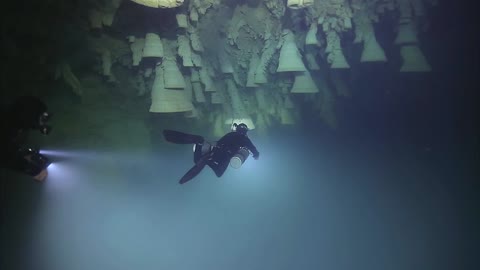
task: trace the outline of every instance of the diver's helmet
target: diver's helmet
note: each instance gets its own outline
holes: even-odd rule
[[[230,166],[236,169],[239,169],[243,164],[249,156],[250,154],[249,150],[243,147],[237,151],[237,152],[230,160]]]
[[[235,128],[234,130],[239,133],[243,135],[246,135],[248,131],[249,130],[247,125],[243,123],[238,124],[234,123],[233,126]]]

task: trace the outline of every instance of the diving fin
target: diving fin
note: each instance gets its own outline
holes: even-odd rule
[[[189,181],[199,174],[203,169],[205,166],[205,164],[201,165],[196,165],[191,168],[180,180],[179,183],[182,184],[183,184]]]
[[[202,136],[184,133],[182,132],[171,130],[164,130],[163,133],[165,140],[172,143],[181,144],[194,144],[201,143],[205,140]]]

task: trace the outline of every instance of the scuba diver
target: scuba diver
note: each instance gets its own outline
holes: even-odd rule
[[[1,124],[0,140],[2,152],[0,156],[0,167],[2,167],[27,174],[33,177],[37,181],[44,181],[48,175],[47,167],[50,165],[50,161],[36,149],[24,146],[27,139],[28,131],[32,129],[38,130],[45,135],[50,134],[51,128],[47,123],[51,116],[48,112],[47,107],[40,99],[30,96],[24,96],[17,99],[7,108],[3,110]]]
[[[199,174],[207,164],[214,172],[220,178],[226,170],[229,164],[235,168],[240,168],[251,152],[256,160],[260,157],[258,151],[247,135],[248,129],[247,125],[243,123],[237,124],[233,124],[234,131],[228,133],[216,142],[210,143],[206,141],[202,136],[189,134],[171,130],[164,130],[163,133],[166,140],[173,143],[180,144],[194,144],[194,161],[195,165],[182,177],[179,183],[183,184],[189,181]]]

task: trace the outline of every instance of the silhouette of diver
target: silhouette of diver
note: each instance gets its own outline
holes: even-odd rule
[[[47,125],[51,115],[48,111],[46,104],[37,97],[29,96],[23,96],[18,98],[8,107],[2,108],[0,120],[0,167],[23,173],[31,176],[38,181],[44,181],[48,175],[47,167],[50,165],[50,160],[38,152],[40,151],[26,145],[28,134],[30,130],[37,130],[45,135],[49,134],[51,130],[51,126]]]
[[[229,164],[235,168],[239,168],[252,152],[254,159],[258,159],[260,154],[247,135],[248,128],[246,124],[242,123],[237,125],[236,122],[233,126],[235,130],[225,135],[219,140],[213,143],[207,142],[202,136],[184,133],[178,131],[168,130],[163,130],[163,135],[167,141],[178,144],[195,144],[194,151],[194,161],[195,165],[182,177],[179,183],[183,184],[189,181],[199,174],[207,164],[214,172],[220,178],[226,170]]]

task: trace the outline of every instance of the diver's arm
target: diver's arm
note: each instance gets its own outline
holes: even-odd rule
[[[245,142],[245,147],[247,147],[252,153],[254,158],[257,159],[258,159],[259,155],[259,153],[256,147],[255,146],[248,137],[245,137],[246,141],[245,139],[246,144]]]

